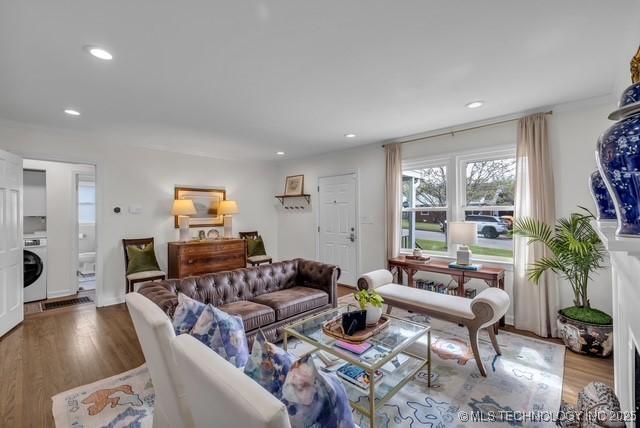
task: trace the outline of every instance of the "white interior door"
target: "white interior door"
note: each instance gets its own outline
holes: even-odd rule
[[[340,283],[355,286],[357,281],[357,246],[356,213],[357,209],[356,186],[356,174],[350,174],[319,178],[319,260],[325,263],[338,265],[341,269]]]
[[[10,153],[0,150],[0,337],[6,333],[23,320],[23,239],[22,228],[23,224],[22,205],[23,197],[22,193],[23,179],[22,159]]]

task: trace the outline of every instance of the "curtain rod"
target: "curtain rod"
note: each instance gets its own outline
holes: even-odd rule
[[[457,130],[450,131],[428,136],[415,138],[399,142],[399,144],[406,144],[438,137],[450,135],[453,136],[457,133],[465,132],[482,128],[494,126],[511,122],[517,121],[521,119],[521,117],[510,119],[469,127]],[[554,111],[549,111],[543,113],[546,115],[552,115]],[[391,143],[387,143],[382,145],[383,148],[388,144],[393,144]]]

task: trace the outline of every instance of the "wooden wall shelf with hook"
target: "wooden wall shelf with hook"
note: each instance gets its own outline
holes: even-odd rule
[[[297,198],[304,198],[307,202],[309,205],[311,196],[310,194],[303,194],[299,195],[276,195],[275,198],[279,200],[283,207],[286,199]]]

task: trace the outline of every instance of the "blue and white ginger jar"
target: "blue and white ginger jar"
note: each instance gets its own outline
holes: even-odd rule
[[[601,137],[598,144],[597,158],[604,181],[612,196],[618,215],[618,222],[617,235],[636,237],[640,236],[640,83],[635,83],[626,89],[622,95],[618,110],[614,111],[608,118],[618,121],[607,130]]]
[[[613,221],[617,220],[614,202],[605,184],[599,171],[597,170],[590,175],[590,186],[591,194],[596,205],[596,218],[600,221]]]

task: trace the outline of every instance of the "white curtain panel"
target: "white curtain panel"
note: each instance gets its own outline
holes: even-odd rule
[[[386,230],[387,252],[387,258],[391,258],[399,256],[400,249],[401,221],[402,168],[401,147],[400,143],[385,145],[386,163],[386,186],[385,193],[386,215]]]
[[[555,222],[555,208],[554,185],[549,146],[546,114],[540,113],[519,119],[517,140],[516,169],[515,220],[525,217],[536,219],[552,226]],[[557,333],[556,318],[559,298],[555,275],[549,271],[541,277],[539,284],[531,283],[527,277],[527,268],[536,260],[549,254],[548,249],[540,243],[527,245],[527,238],[516,236],[514,240],[514,311],[516,328],[530,331],[542,337],[555,337]]]

